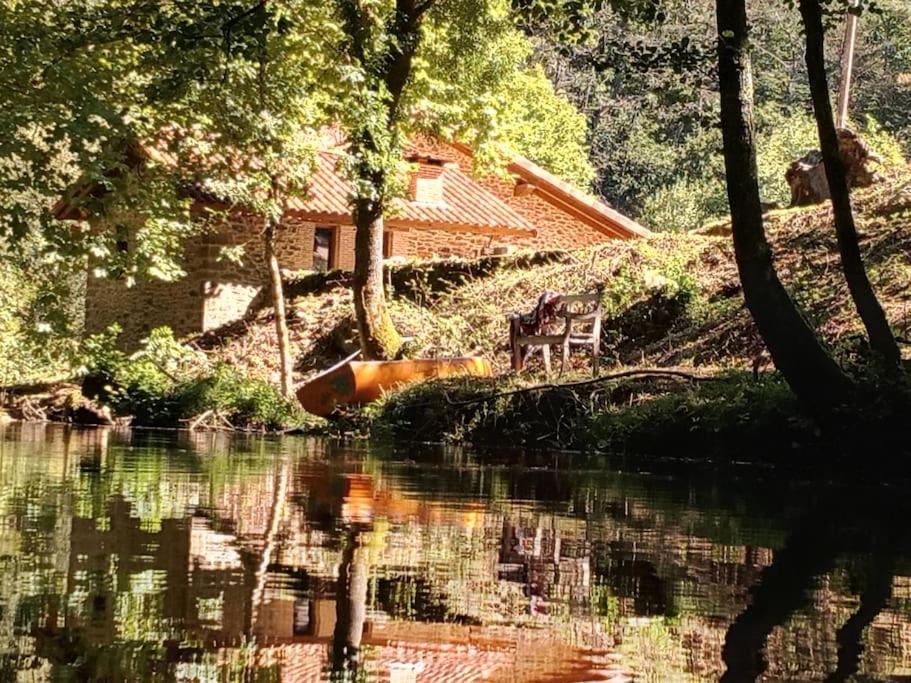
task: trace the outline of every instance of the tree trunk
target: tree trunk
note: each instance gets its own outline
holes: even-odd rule
[[[386,306],[383,276],[383,241],[384,223],[382,202],[372,199],[357,199],[354,216],[356,226],[355,247],[355,267],[353,281],[353,289],[356,318],[363,357],[369,360],[390,360],[396,357],[401,347],[401,339],[394,326]],[[383,181],[374,179],[374,183]]]
[[[846,15],[845,30],[841,59],[841,70],[837,103],[837,111],[836,126],[840,128],[846,127],[849,119],[851,93],[858,23],[858,17],[854,12],[848,11]]]
[[[280,267],[275,251],[275,236],[278,225],[273,219],[267,219],[264,236],[264,250],[270,278],[270,290],[273,307],[280,360],[280,381],[282,394],[287,398],[291,398],[293,394],[293,362],[292,358]]]
[[[748,25],[745,0],[716,0],[719,46],[719,78],[721,93],[721,119],[728,195],[731,213],[735,255],[747,305],[775,364],[799,399],[811,408],[826,409],[847,398],[850,383],[799,311],[777,276],[763,224],[753,132],[751,61],[748,52]]]
[[[864,266],[859,246],[846,173],[834,120],[827,79],[824,52],[824,30],[819,0],[800,0],[799,4],[806,35],[806,62],[823,160],[833,208],[838,245],[843,269],[852,299],[869,336],[871,347],[888,364],[897,366],[901,359],[899,348],[884,312],[873,290]]]

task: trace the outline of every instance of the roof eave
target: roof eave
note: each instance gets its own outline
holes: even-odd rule
[[[650,236],[653,232],[599,200],[587,197],[581,190],[558,178],[533,162],[523,157],[516,157],[506,166],[509,172],[534,186],[534,193],[550,203],[555,199],[566,206],[573,207],[587,224],[607,235],[623,239],[628,239]],[[473,148],[463,143],[455,141],[449,143],[457,150],[469,156],[474,156]]]
[[[394,215],[386,218],[385,222],[387,227],[394,230],[438,230],[448,232],[460,232],[491,236],[505,236],[535,238],[538,234],[536,229],[501,225],[484,225],[455,222],[433,221],[423,221],[398,217]],[[287,215],[303,221],[315,223],[325,223],[337,225],[353,225],[353,217],[349,214],[341,214],[332,212],[292,209],[287,211]]]

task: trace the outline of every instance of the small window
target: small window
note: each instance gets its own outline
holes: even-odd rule
[[[326,272],[335,268],[335,228],[331,227],[316,227],[314,234],[313,257],[313,270],[320,272]]]
[[[392,258],[393,254],[393,233],[390,231],[384,231],[383,236],[383,249],[382,251],[384,259],[388,259]]]
[[[438,166],[422,165],[418,172],[414,176],[412,182],[412,197],[415,202],[426,204],[440,204],[444,203],[444,169]]]

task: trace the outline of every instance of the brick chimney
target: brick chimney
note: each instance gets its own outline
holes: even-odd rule
[[[429,163],[420,163],[418,170],[412,175],[410,193],[413,201],[424,204],[444,204],[444,185],[445,169],[442,165]]]

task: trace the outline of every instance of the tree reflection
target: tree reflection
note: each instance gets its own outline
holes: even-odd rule
[[[838,645],[838,663],[835,671],[826,679],[826,683],[838,683],[845,681],[858,672],[861,656],[864,650],[863,637],[864,630],[886,606],[891,595],[894,564],[895,557],[890,545],[871,558],[871,572],[865,588],[860,595],[860,603],[858,609],[840,628],[836,637]]]
[[[758,583],[750,590],[751,604],[731,623],[726,635],[722,656],[727,669],[721,679],[723,683],[757,680],[768,668],[765,650],[768,638],[774,629],[785,624],[789,618],[808,604],[811,592],[818,584],[822,576],[833,570],[839,557],[850,555],[868,557],[866,576],[858,577],[855,569],[852,574],[863,585],[858,608],[838,630],[836,638],[838,649],[836,669],[825,679],[828,683],[845,681],[858,673],[864,646],[864,631],[886,607],[891,596],[895,559],[907,537],[900,528],[907,516],[908,507],[903,497],[886,495],[878,488],[875,492],[849,497],[833,494],[810,512],[789,536],[783,548],[776,552],[772,564],[765,568]]]
[[[364,678],[361,655],[361,645],[366,615],[368,579],[368,565],[366,555],[366,549],[362,547],[363,525],[355,524],[344,532],[344,544],[338,576],[336,595],[336,621],[331,649],[332,681],[354,681]]]

